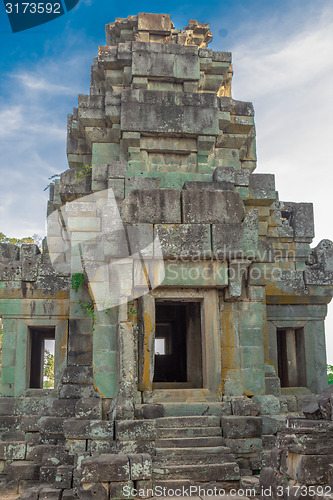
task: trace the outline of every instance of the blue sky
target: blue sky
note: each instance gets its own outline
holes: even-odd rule
[[[77,95],[89,93],[90,67],[99,45],[105,45],[104,25],[118,17],[125,17],[141,12],[169,12],[177,28],[184,27],[190,19],[211,23],[213,41],[209,46],[216,50],[232,51],[234,68],[233,98],[253,101],[256,113],[258,165],[257,172],[274,173],[281,200],[312,201],[315,207],[316,243],[325,238],[333,239],[333,226],[330,220],[333,178],[332,152],[333,118],[333,2],[329,0],[237,0],[170,2],[164,4],[148,1],[118,3],[107,0],[81,0],[77,6],[64,16],[39,27],[13,34],[2,3],[0,7],[0,132],[1,150],[0,177],[1,181],[0,230],[10,236],[23,236],[35,233],[43,234],[47,195],[43,190],[52,174],[59,173],[67,168],[66,153],[66,117],[77,104]],[[329,359],[333,363],[333,306],[332,313],[327,322]]]

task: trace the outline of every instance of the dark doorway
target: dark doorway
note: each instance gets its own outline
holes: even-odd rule
[[[51,374],[52,360],[52,356],[54,356],[55,338],[55,328],[35,327],[30,327],[29,350],[28,356],[29,360],[28,367],[30,371],[29,378],[29,388],[53,388],[54,372]]]
[[[153,382],[156,384],[183,384],[184,387],[202,387],[202,363],[201,340],[201,327],[200,306],[200,302],[156,302],[155,337],[155,365]]]
[[[303,328],[293,329],[277,329],[278,374],[281,382],[281,387],[306,387],[306,362],[305,355],[304,332]]]

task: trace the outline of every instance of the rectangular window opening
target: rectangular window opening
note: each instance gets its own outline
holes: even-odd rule
[[[29,379],[29,388],[51,389],[54,388],[54,363],[55,341],[55,328],[32,327],[30,328],[29,343],[29,358],[28,369],[30,370]]]

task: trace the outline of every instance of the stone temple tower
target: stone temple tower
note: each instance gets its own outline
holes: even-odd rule
[[[175,28],[168,14],[140,14],[106,24],[106,46],[100,47],[91,69],[90,95],[79,95],[78,106],[68,118],[67,150],[69,167],[51,187],[48,208],[48,234],[41,253],[35,245],[0,245],[0,313],[4,328],[0,409],[0,464],[3,495],[11,493],[27,498],[88,499],[133,498],[133,489],[142,489],[149,498],[154,486],[238,487],[243,476],[251,476],[252,484],[288,412],[296,413],[327,385],[324,322],[333,291],[333,243],[325,239],[314,249],[309,248],[314,236],[312,203],[280,202],[272,174],[255,174],[256,162],[254,111],[251,103],[233,100],[231,91],[232,69],[231,54],[206,48],[212,37],[209,26],[193,20],[182,30]],[[55,388],[44,388],[43,367],[47,342],[54,342]]]

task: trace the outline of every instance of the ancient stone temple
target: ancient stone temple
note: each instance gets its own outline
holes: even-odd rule
[[[254,174],[256,164],[254,111],[251,103],[234,100],[231,93],[232,68],[231,54],[206,48],[212,37],[209,26],[193,20],[182,30],[175,28],[168,14],[140,14],[106,25],[106,45],[99,48],[91,70],[90,95],[79,95],[77,108],[68,116],[68,167],[50,188],[48,208],[48,233],[41,253],[36,245],[0,245],[0,313],[4,330],[2,356],[0,414],[0,498],[53,499],[117,499],[152,496],[154,487],[175,488],[222,488],[226,491],[251,486],[257,491],[259,474],[288,415],[297,418],[303,407],[327,386],[324,321],[333,292],[333,244],[325,239],[314,249],[309,248],[314,236],[312,203],[281,202],[275,189],[274,174]],[[54,349],[54,388],[45,388],[45,349]]]

